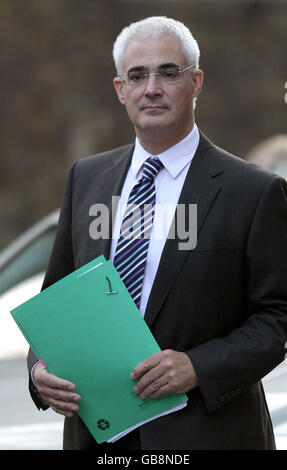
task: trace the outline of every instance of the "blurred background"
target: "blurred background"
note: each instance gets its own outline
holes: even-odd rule
[[[62,420],[51,412],[39,413],[30,401],[26,388],[25,343],[6,312],[38,291],[56,229],[57,209],[60,204],[67,171],[74,160],[132,142],[135,136],[124,110],[117,100],[112,81],[115,73],[112,55],[113,43],[123,27],[131,22],[153,15],[166,15],[182,21],[191,29],[201,48],[201,67],[205,73],[204,87],[197,104],[196,119],[199,128],[218,145],[243,158],[258,162],[287,177],[287,132],[286,128],[287,108],[287,65],[286,42],[287,0],[80,0],[50,0],[46,3],[35,0],[1,0],[0,7],[0,97],[1,145],[0,170],[0,375],[0,448],[56,448],[61,447]],[[279,428],[278,445],[287,449],[286,441],[282,407],[287,403],[285,369],[281,368],[275,374],[267,387]],[[45,430],[45,439],[38,440]]]

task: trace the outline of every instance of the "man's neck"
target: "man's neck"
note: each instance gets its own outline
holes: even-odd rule
[[[165,136],[162,136],[159,130],[150,131],[146,133],[136,132],[138,138],[141,145],[149,154],[154,155],[158,155],[168,149],[175,145],[185,138],[191,131],[193,127],[194,121],[190,127],[184,132],[179,135],[167,135],[165,131]]]

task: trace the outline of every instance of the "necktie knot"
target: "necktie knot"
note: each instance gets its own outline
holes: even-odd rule
[[[163,165],[160,160],[156,158],[151,157],[145,161],[143,168],[142,179],[144,179],[153,180],[157,174],[163,166]]]

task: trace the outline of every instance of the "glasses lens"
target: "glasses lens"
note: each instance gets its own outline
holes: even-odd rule
[[[182,80],[183,70],[179,67],[169,67],[165,68],[153,72],[160,82],[166,84],[171,84],[176,83]],[[150,72],[146,70],[141,70],[139,71],[129,71],[126,77],[122,77],[124,81],[127,86],[140,86],[146,82],[150,74]]]
[[[180,68],[176,67],[171,67],[173,68],[168,68],[160,70],[158,73],[160,80],[164,83],[175,83],[181,80],[182,76],[182,71]]]
[[[130,71],[132,72],[128,72],[127,79],[127,84],[130,86],[137,86],[142,84],[148,76],[149,75],[148,72],[144,71]]]

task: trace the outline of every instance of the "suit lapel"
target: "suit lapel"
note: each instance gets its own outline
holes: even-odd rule
[[[200,231],[216,197],[221,189],[221,185],[215,177],[223,171],[221,168],[216,168],[214,160],[214,146],[206,137],[201,134],[200,143],[190,166],[179,200],[179,204],[183,204],[188,206],[188,204],[197,204],[197,238],[199,237]],[[155,319],[184,262],[190,251],[188,250],[179,250],[178,245],[181,240],[178,237],[177,231],[175,231],[175,238],[168,238],[165,244],[160,261],[156,277],[150,295],[145,315],[145,321],[150,327]],[[177,210],[173,222],[176,228]]]
[[[134,145],[129,145],[120,150],[117,150],[106,163],[105,167],[101,173],[101,177],[97,184],[97,193],[99,197],[95,198],[108,208],[109,222],[109,236],[107,239],[99,238],[96,243],[93,243],[93,256],[94,258],[103,254],[107,260],[109,259],[113,225],[116,206],[114,209],[112,206],[113,201],[111,196],[120,196],[122,187],[131,161]]]

